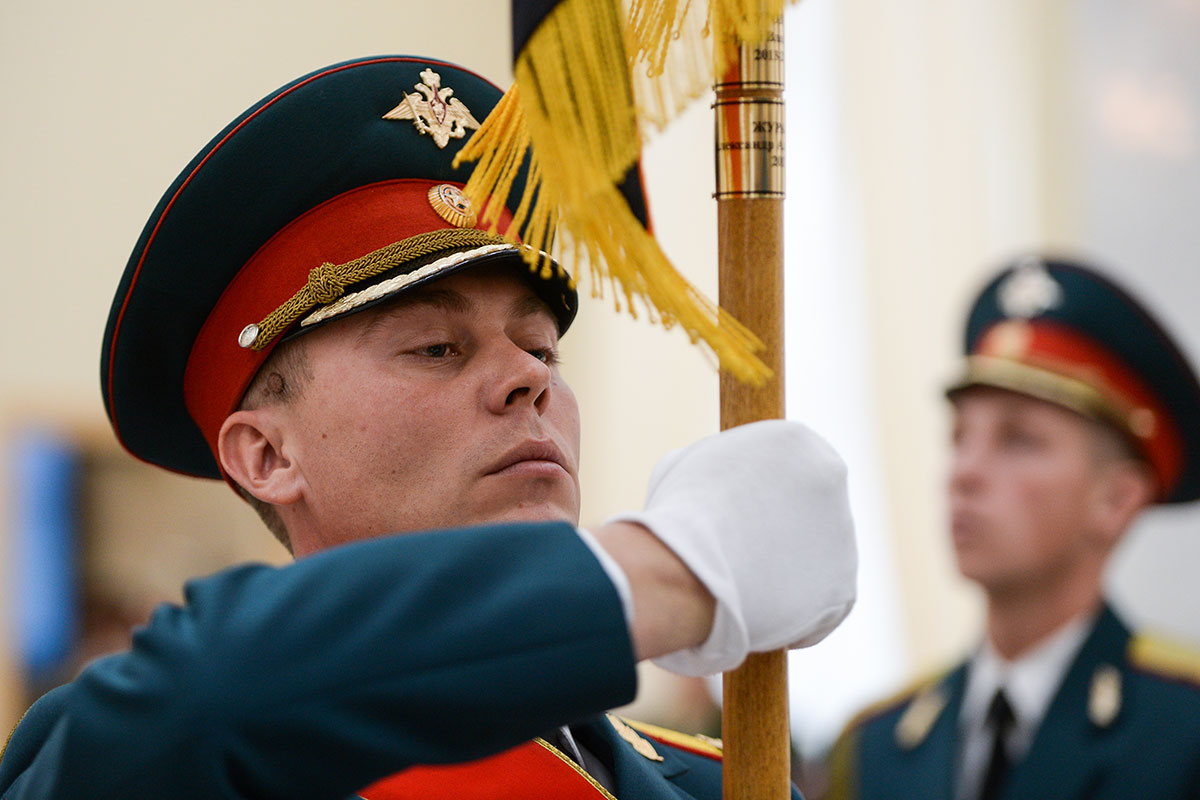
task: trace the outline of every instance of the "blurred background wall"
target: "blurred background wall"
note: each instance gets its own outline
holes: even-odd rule
[[[789,416],[810,422],[838,445],[850,465],[862,560],[859,606],[825,644],[792,656],[793,728],[802,751],[819,753],[853,709],[956,657],[975,642],[980,601],[953,571],[941,504],[947,418],[940,388],[953,372],[966,305],[991,270],[1013,255],[1042,247],[1094,257],[1153,306],[1195,359],[1200,353],[1197,205],[1200,173],[1200,6],[1184,0],[1086,0],[1068,5],[1022,0],[805,0],[787,11],[788,105],[787,320]],[[6,303],[0,316],[0,486],[0,575],[0,727],[8,729],[38,690],[68,676],[87,657],[120,645],[151,602],[176,598],[181,580],[247,558],[283,562],[285,556],[228,488],[158,472],[125,456],[111,439],[97,390],[99,344],[112,292],[135,239],[162,191],[197,150],[241,110],[294,77],[329,63],[371,53],[420,53],[462,63],[506,86],[511,76],[506,4],[459,0],[422,4],[392,0],[211,2],[198,6],[117,0],[104,4],[51,0],[0,4],[0,238]],[[641,501],[646,479],[659,455],[717,428],[716,378],[708,361],[681,336],[610,312],[612,297],[588,303],[564,348],[565,370],[580,397],[584,421],[584,524]],[[710,113],[703,102],[647,147],[645,166],[655,227],[669,254],[694,281],[715,294],[715,220]],[[1200,641],[1199,593],[1189,573],[1200,555],[1197,510],[1150,513],[1122,549],[1111,577],[1113,597],[1132,619]],[[641,715],[689,728],[712,724],[704,686],[669,683],[647,668]],[[54,588],[39,570],[59,551],[28,547],[32,530],[38,542],[64,537],[73,582]],[[64,640],[73,648],[64,662],[31,662],[30,629],[47,649]]]

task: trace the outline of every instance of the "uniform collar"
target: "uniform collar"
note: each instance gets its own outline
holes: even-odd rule
[[[1008,661],[999,654],[988,640],[984,641],[971,661],[960,718],[964,731],[975,731],[983,728],[988,707],[996,691],[1002,687],[1013,710],[1016,723],[1011,744],[1016,753],[1024,752],[1047,710],[1057,688],[1095,623],[1098,612],[1081,615],[1062,627],[1043,642],[1016,660]]]

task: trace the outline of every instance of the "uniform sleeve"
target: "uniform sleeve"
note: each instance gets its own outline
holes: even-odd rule
[[[158,608],[149,624],[135,634],[132,651],[96,661],[74,681],[39,700],[18,726],[0,763],[0,796],[7,799],[164,797],[343,798],[375,780],[411,765],[463,761],[498,752],[555,726],[631,701],[636,689],[633,652],[619,597],[595,558],[568,524],[546,523],[498,526],[389,537],[329,550],[285,567],[244,566],[187,585],[185,606]]]

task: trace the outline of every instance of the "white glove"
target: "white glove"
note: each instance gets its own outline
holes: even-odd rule
[[[619,514],[608,522],[635,522],[649,529],[685,563],[717,600],[713,628],[702,646],[654,659],[661,666],[679,674],[697,676],[729,670],[740,664],[749,653],[812,645],[820,641],[841,622],[855,602],[856,549],[847,493],[845,464],[826,442],[802,424],[773,419],[729,429],[666,455],[652,472],[644,511]]]

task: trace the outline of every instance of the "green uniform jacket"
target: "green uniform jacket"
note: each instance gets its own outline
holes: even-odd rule
[[[1192,653],[1166,647],[1131,632],[1106,606],[1055,694],[1025,758],[1013,768],[1003,797],[1007,800],[1039,799],[1072,800],[1200,798],[1200,660]],[[964,663],[947,675],[880,708],[863,714],[849,726],[835,747],[832,759],[832,798],[870,800],[894,798],[952,799],[957,755],[957,719],[968,672]]]
[[[620,599],[600,565],[569,524],[543,523],[494,526],[389,537],[331,549],[284,567],[244,566],[187,584],[185,606],[162,606],[134,637],[132,651],[104,658],[34,704],[13,732],[0,763],[0,798],[72,798],[272,798],[337,800],[411,765],[456,763],[500,752],[563,724],[579,722],[632,699],[636,689],[635,662]],[[669,757],[658,763],[638,755],[601,720],[585,727],[611,746],[620,798],[720,797],[719,765],[710,759],[657,744]]]

